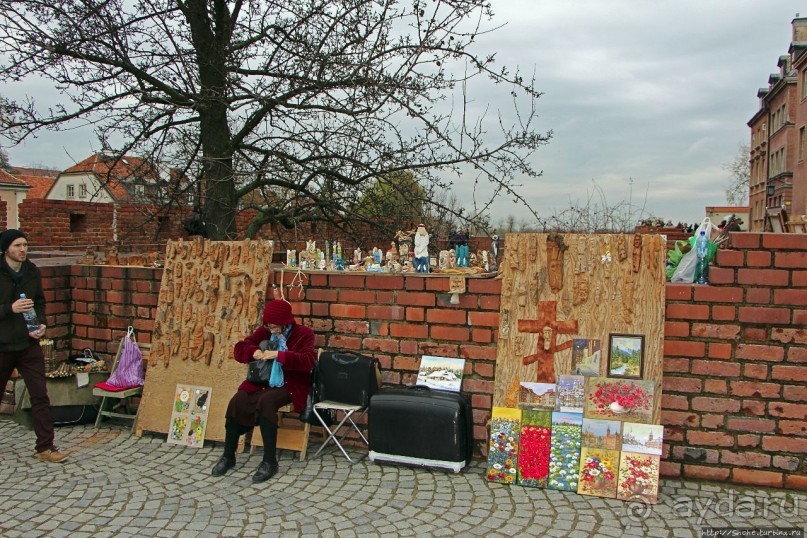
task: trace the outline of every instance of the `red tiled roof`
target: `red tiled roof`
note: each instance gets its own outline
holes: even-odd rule
[[[57,170],[17,167],[12,167],[11,173],[32,188],[27,192],[26,197],[33,199],[43,199],[51,187],[59,173]]]
[[[139,157],[127,156],[113,156],[97,153],[63,171],[62,174],[91,173],[96,175],[113,198],[119,201],[129,200],[129,196],[121,181],[137,179],[155,183],[159,178],[154,166],[148,161]]]
[[[0,168],[0,184],[9,185],[26,186],[27,183],[18,178],[4,170],[5,169]]]

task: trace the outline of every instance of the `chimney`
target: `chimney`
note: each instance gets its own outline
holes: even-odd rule
[[[792,42],[807,42],[807,17],[803,18],[797,13],[795,17],[792,21]]]

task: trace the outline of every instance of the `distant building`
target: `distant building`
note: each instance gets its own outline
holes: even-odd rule
[[[13,167],[7,170],[0,168],[0,200],[6,201],[6,222],[8,228],[19,228],[19,206],[25,199],[38,198],[43,198],[45,194],[52,184],[58,172],[51,170]]]
[[[751,128],[749,195],[750,214],[747,224],[750,231],[787,231],[783,214],[798,220],[807,212],[807,53],[807,18],[799,17],[792,20],[792,40],[787,54],[778,58],[778,71],[769,76],[767,87],[760,88],[757,93],[760,108],[746,124]]]
[[[141,203],[158,205],[168,202],[177,189],[176,172],[169,168],[140,157],[100,152],[89,157],[60,173],[46,195],[47,200],[72,200],[101,203]],[[189,203],[183,199],[182,204]]]

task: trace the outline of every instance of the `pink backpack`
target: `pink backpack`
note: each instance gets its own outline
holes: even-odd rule
[[[144,372],[142,360],[142,354],[136,342],[133,327],[129,326],[127,334],[123,339],[123,350],[119,359],[116,367],[106,382],[106,385],[123,388],[130,388],[144,385]]]

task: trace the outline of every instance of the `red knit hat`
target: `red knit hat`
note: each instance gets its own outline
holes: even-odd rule
[[[266,324],[281,325],[281,326],[295,323],[290,303],[283,300],[272,300],[266,304],[263,314],[263,323]]]

